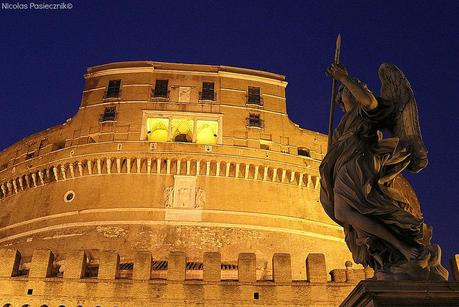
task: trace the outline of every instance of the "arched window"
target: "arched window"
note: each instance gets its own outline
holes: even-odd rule
[[[193,132],[194,124],[193,120],[185,119],[172,119],[172,139],[176,142],[192,142],[193,140]]]
[[[7,303],[2,306],[4,307],[11,307],[12,305],[8,303]]]
[[[201,144],[217,144],[218,136],[218,122],[216,121],[204,120],[197,120],[196,125],[196,143]]]
[[[44,304],[39,307],[48,307],[48,305]]]
[[[169,123],[169,119],[165,118],[148,118],[147,121],[147,138],[149,141],[158,142],[167,142],[168,140]]]
[[[177,142],[192,142],[192,139],[190,135],[188,134],[179,134],[175,136],[174,141]]]

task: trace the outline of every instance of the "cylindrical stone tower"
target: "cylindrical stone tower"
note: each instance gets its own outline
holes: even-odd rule
[[[308,253],[324,253],[328,268],[342,267],[351,257],[344,243],[342,229],[327,217],[319,202],[319,164],[326,150],[326,136],[301,128],[289,119],[286,110],[285,90],[287,83],[284,76],[267,72],[224,66],[178,64],[144,61],[114,63],[89,68],[86,73],[82,101],[77,114],[63,124],[32,135],[2,151],[0,157],[0,247],[18,248],[27,259],[34,249],[50,249],[57,253],[83,249],[96,257],[100,251],[117,250],[128,262],[134,251],[150,251],[156,259],[161,259],[171,251],[184,251],[190,258],[202,259],[203,252],[220,251],[223,261],[237,259],[240,252],[255,252],[257,256],[257,272],[260,279],[271,277],[271,258],[274,253],[284,252],[292,254],[292,272],[295,279],[305,278],[304,259]]]

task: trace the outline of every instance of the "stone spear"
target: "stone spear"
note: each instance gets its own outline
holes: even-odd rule
[[[337,83],[335,79],[332,79],[332,90],[330,107],[329,120],[329,124],[328,143],[328,147],[327,151],[331,148],[333,135],[334,110],[335,109],[336,89],[336,83]],[[339,64],[340,55],[341,41],[341,37],[339,33],[336,40],[336,44],[334,62],[335,64]]]

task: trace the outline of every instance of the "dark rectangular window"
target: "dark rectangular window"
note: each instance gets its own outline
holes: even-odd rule
[[[269,150],[270,148],[271,147],[267,144],[260,143],[260,149]]]
[[[26,154],[26,160],[33,159],[31,158],[35,157],[35,152],[30,152]]]
[[[260,93],[260,88],[258,87],[248,87],[248,90],[247,103],[252,104],[262,105],[262,101]]]
[[[53,144],[52,151],[60,150],[64,148],[65,148],[66,141],[64,140]]]
[[[308,157],[310,157],[310,151],[308,149],[304,148],[298,148],[298,155]]]
[[[97,263],[90,263],[92,264],[87,263],[84,269],[84,278],[94,278],[98,276],[99,270],[99,264]]]
[[[201,96],[200,94],[200,99],[203,100],[215,100],[214,83],[215,82],[203,82]]]
[[[263,126],[263,120],[261,119],[259,114],[250,114],[248,118],[247,119],[247,125],[250,127],[257,127],[262,128]]]
[[[120,88],[121,80],[110,80],[108,85],[106,93],[105,98],[119,98],[120,94]]]
[[[100,120],[101,122],[108,121],[115,121],[116,119],[116,107],[106,107],[103,114],[101,114]]]
[[[153,94],[154,97],[159,97],[168,98],[168,80],[156,80],[155,86]]]

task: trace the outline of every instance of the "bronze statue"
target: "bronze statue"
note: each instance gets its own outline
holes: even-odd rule
[[[351,78],[344,67],[334,63],[327,71],[327,75],[341,83],[336,100],[345,112],[339,125],[334,131],[330,147],[320,167],[321,181],[321,202],[327,214],[345,229],[345,240],[353,256],[355,262],[373,268],[376,280],[447,280],[448,273],[440,262],[441,252],[438,245],[430,245],[431,235],[430,227],[423,223],[422,214],[416,212],[415,204],[409,201],[407,190],[397,187],[396,181],[405,180],[400,173],[405,169],[412,172],[418,172],[427,166],[427,151],[421,137],[416,104],[413,92],[409,83],[402,72],[393,64],[382,64],[379,69],[379,76],[382,84],[380,97],[376,97],[361,81]],[[384,139],[382,131],[387,131],[391,136]]]

